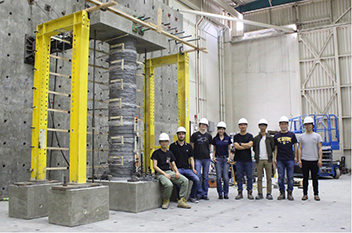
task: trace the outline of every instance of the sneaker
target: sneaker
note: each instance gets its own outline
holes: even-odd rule
[[[263,199],[263,194],[259,193],[255,198],[257,200]]]
[[[300,199],[304,201],[308,199],[308,196],[307,195],[303,195],[302,199]]]
[[[237,200],[244,198],[243,197],[242,190],[238,190],[238,195],[234,198]]]
[[[320,199],[318,195],[314,195],[314,200],[319,201],[320,201]]]
[[[229,197],[230,196],[226,195],[225,194],[224,199],[229,199]]]
[[[280,195],[278,196],[277,200],[281,200],[285,199],[285,192],[284,191],[280,191]]]
[[[195,203],[199,203],[199,201],[195,198],[189,198],[189,202]]]
[[[196,200],[200,200],[201,198],[202,197],[198,196],[197,195]]]
[[[223,196],[221,195],[220,194],[218,198],[220,199],[223,199]]]
[[[248,190],[247,193],[247,198],[251,200],[255,199],[254,198],[252,194],[252,190]]]
[[[170,200],[168,199],[164,199],[162,205],[162,209],[168,209],[170,202]]]
[[[288,191],[287,198],[288,200],[293,201],[294,199],[292,195],[292,191]]]
[[[183,196],[178,202],[178,203],[177,207],[182,208],[190,209],[191,207],[192,206],[188,205],[186,200]]]
[[[266,199],[271,200],[273,200],[273,198],[271,194],[269,192],[266,196]]]
[[[206,200],[210,200],[209,199],[207,196],[203,196],[202,199]]]

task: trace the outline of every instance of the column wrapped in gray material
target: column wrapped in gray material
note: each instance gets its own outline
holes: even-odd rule
[[[134,138],[135,134],[134,129],[134,122],[136,114],[136,78],[137,62],[136,40],[131,38],[124,38],[115,42],[110,47],[110,55],[108,60],[110,64],[109,69],[109,101],[109,134],[108,138],[109,142],[109,158],[110,164],[109,169],[113,176],[120,177],[131,177],[134,171]],[[120,120],[118,119],[111,120],[111,117],[115,117],[118,116],[123,116],[123,125],[119,126]],[[123,79],[123,89],[121,89],[121,82],[113,82],[117,79]],[[123,136],[123,145],[120,139],[111,139],[117,136]],[[120,43],[124,43],[124,49],[120,46],[116,47],[112,46]],[[121,98],[121,109],[119,101],[110,101],[117,98]],[[123,69],[121,69],[121,62],[117,61],[124,59],[123,65]]]

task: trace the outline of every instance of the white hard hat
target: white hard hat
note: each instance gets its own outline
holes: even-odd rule
[[[169,135],[165,133],[161,133],[159,136],[159,141],[170,141]]]
[[[207,119],[205,118],[201,118],[199,122],[199,124],[204,124],[208,126],[209,124]]]
[[[268,125],[268,123],[266,119],[260,119],[258,123],[258,125],[263,124]]]
[[[177,133],[182,132],[186,133],[186,129],[185,128],[181,126],[182,127],[178,127],[177,129]]]
[[[287,122],[288,124],[289,120],[286,116],[281,116],[279,120],[279,124],[281,122]]]
[[[222,121],[221,121],[217,124],[217,128],[225,128],[226,130],[226,123]]]
[[[313,118],[309,117],[306,117],[304,120],[303,124],[305,125],[306,124],[312,123],[314,126],[314,122]]]
[[[240,120],[239,118],[238,125],[241,124],[247,124],[248,126],[248,122],[245,118],[241,118]]]

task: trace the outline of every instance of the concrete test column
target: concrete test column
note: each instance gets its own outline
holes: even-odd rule
[[[110,55],[108,60],[110,64],[109,71],[109,134],[108,138],[109,144],[109,158],[110,164],[109,169],[113,176],[121,178],[130,178],[134,171],[134,139],[135,135],[134,128],[134,122],[136,114],[136,80],[137,62],[136,40],[128,37],[116,41],[115,43],[110,46]]]

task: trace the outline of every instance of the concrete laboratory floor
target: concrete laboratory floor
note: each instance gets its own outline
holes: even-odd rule
[[[210,201],[201,200],[198,204],[193,204],[191,209],[181,209],[176,207],[176,203],[171,203],[169,210],[155,209],[136,214],[114,211],[110,211],[110,219],[103,221],[76,227],[66,227],[50,224],[47,217],[31,220],[8,218],[8,202],[0,201],[0,231],[39,232],[97,232],[104,231],[137,232],[141,231],[154,232],[249,232],[318,232],[351,232],[351,175],[342,175],[338,180],[327,178],[319,180],[321,202],[313,201],[311,182],[309,188],[309,199],[305,202],[300,200],[302,196],[302,190],[295,187],[294,194],[295,201],[277,201],[278,189],[273,190],[274,201],[258,200],[251,201],[246,198],[239,200],[233,199],[238,192],[234,186],[230,187],[230,200],[218,200],[215,187],[208,190]],[[278,180],[274,179],[273,184]],[[254,194],[258,194],[255,189]]]

